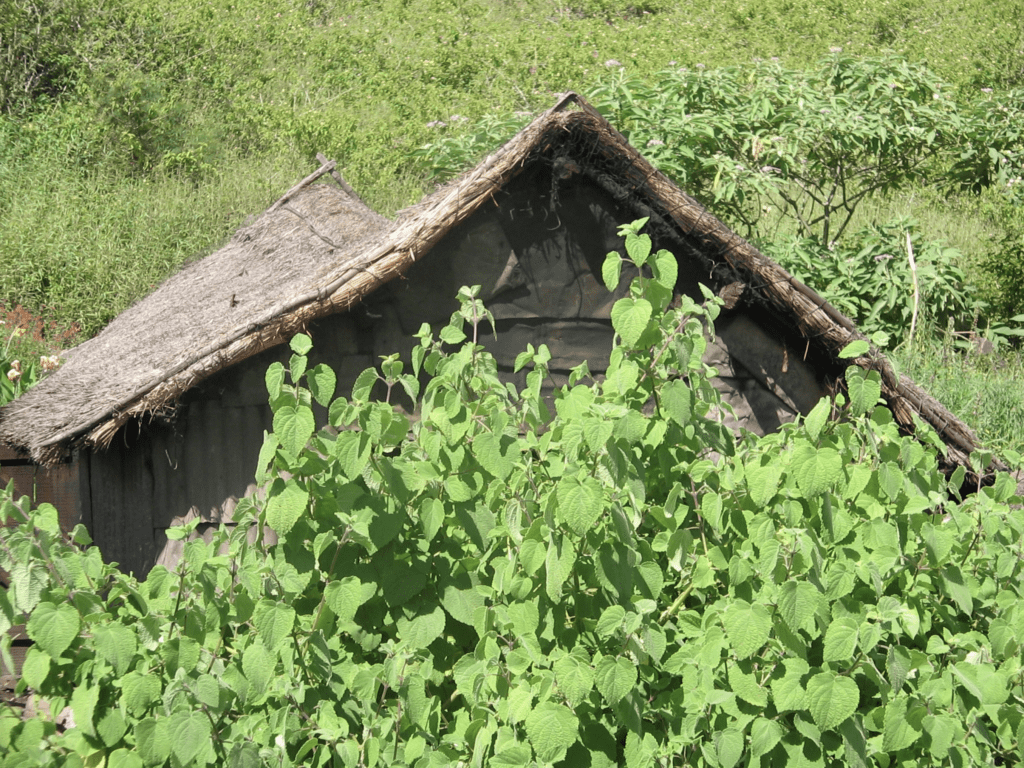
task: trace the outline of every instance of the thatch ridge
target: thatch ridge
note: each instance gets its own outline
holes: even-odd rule
[[[598,112],[574,93],[568,94],[475,168],[403,212],[392,223],[370,210],[352,193],[304,180],[248,227],[239,230],[226,247],[171,278],[153,294],[117,318],[100,335],[75,349],[61,369],[0,412],[0,442],[26,450],[39,462],[55,462],[71,443],[104,447],[125,423],[168,408],[186,391],[215,372],[284,341],[317,318],[351,308],[379,286],[401,274],[532,161],[561,153],[657,227],[673,230],[712,271],[740,279],[755,297],[792,321],[809,342],[832,357],[853,340],[864,338],[849,319],[732,231],[647,162]],[[908,379],[899,379],[884,356],[874,348],[854,363],[881,372],[883,393],[900,425],[913,431],[915,413],[937,430],[949,446],[949,460],[963,464],[977,443],[969,428]],[[182,318],[183,308],[197,307],[197,318]],[[334,164],[326,163],[313,177],[332,171]]]

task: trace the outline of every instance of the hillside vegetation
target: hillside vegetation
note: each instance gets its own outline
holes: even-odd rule
[[[11,0],[0,12],[0,305],[22,306],[54,329],[90,335],[185,262],[208,253],[311,168],[318,150],[337,160],[346,177],[375,208],[389,215],[492,148],[566,89],[585,93],[659,165],[729,222],[804,277],[813,275],[832,239],[846,256],[829,261],[820,288],[848,312],[879,297],[847,296],[849,288],[886,286],[885,306],[862,316],[905,337],[913,309],[887,276],[843,275],[849,260],[890,253],[908,236],[936,255],[940,278],[931,297],[953,295],[918,337],[954,348],[976,333],[1011,341],[1024,296],[1024,236],[1016,195],[1024,62],[1024,2],[880,0],[838,3],[780,0],[716,3],[596,0],[569,2],[453,0],[186,2],[169,7],[154,0]],[[785,169],[786,156],[752,165],[742,159],[759,151],[749,138],[761,130],[787,132],[785,104],[774,105],[776,121],[741,112],[752,89],[767,94],[780,79],[820,99],[823,72],[837,63],[853,68],[875,66],[875,79],[903,73],[915,83],[894,82],[910,111],[890,126],[885,182],[858,200],[848,226],[806,227],[783,199],[803,183],[793,172],[770,179],[754,172],[762,165]],[[873,133],[819,119],[803,128],[843,136],[848,157],[871,157]],[[866,94],[853,83],[844,120]],[[826,177],[836,157],[817,157],[818,181]],[[55,341],[53,331],[34,339],[43,352]],[[794,144],[789,170],[808,155]],[[1014,361],[999,376],[1018,376]],[[26,362],[24,384],[37,374]],[[994,422],[1013,417],[1001,408]],[[678,101],[688,87],[690,106]]]

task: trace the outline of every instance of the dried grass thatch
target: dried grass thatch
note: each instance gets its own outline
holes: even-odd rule
[[[348,309],[385,282],[402,273],[453,228],[490,200],[494,193],[534,161],[571,162],[573,172],[583,172],[639,216],[649,216],[654,230],[670,233],[725,283],[743,282],[746,293],[792,323],[814,348],[834,358],[850,341],[863,338],[847,318],[732,231],[650,165],[605,119],[577,95],[570,93],[479,166],[390,221],[371,211],[349,190],[309,182],[334,169],[331,162],[296,187],[252,224],[238,231],[227,246],[171,278],[154,293],[118,317],[100,335],[75,349],[62,368],[0,413],[0,442],[25,450],[38,462],[53,463],[72,445],[104,447],[125,423],[171,407],[180,395],[211,374],[288,339],[314,319]],[[975,437],[965,425],[910,380],[896,375],[884,356],[875,351],[853,362],[880,371],[884,395],[899,425],[913,432],[916,415],[936,429],[948,446],[948,460],[960,464],[976,446]]]

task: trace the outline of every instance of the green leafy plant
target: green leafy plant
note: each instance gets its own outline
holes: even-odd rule
[[[1005,764],[1017,761],[1024,710],[1020,643],[1022,510],[1006,475],[962,500],[963,468],[947,480],[936,468],[937,436],[921,426],[923,443],[900,433],[879,401],[879,376],[855,367],[846,372],[846,393],[767,438],[736,437],[720,424],[718,398],[701,357],[720,305],[709,291],[705,305],[673,300],[677,260],[653,247],[638,222],[623,228],[627,253],[607,255],[602,278],[615,288],[627,262],[640,273],[610,313],[617,338],[605,379],[594,382],[582,364],[549,403],[542,395],[549,351],[528,347],[516,362],[528,371],[523,391],[504,384],[476,335],[491,319],[475,288],[460,291],[460,309],[437,335],[424,326],[409,361],[392,356],[360,375],[349,397],[335,397],[336,378],[327,366],[308,367],[309,337],[295,336],[290,361],[266,372],[275,430],[265,438],[256,476],[266,493],[240,502],[236,530],[187,541],[178,569],[155,568],[141,584],[104,564],[81,528],[65,540],[52,507],[3,500],[0,563],[11,575],[11,587],[0,593],[0,644],[8,625],[23,621],[32,640],[20,684],[59,712],[69,705],[74,725],[64,730],[46,716],[23,722],[0,710],[0,745],[8,765],[100,764],[116,766],[264,765],[433,766],[839,764]],[[397,386],[419,405],[415,422],[387,402]],[[312,403],[328,408],[330,428],[316,429]],[[977,455],[972,469],[981,473],[989,457]]]
[[[933,179],[939,162],[960,146],[965,123],[951,87],[927,69],[896,58],[853,58],[836,51],[810,70],[788,70],[777,61],[761,61],[745,67],[679,68],[643,76],[619,69],[590,91],[588,97],[660,170],[750,235],[764,218],[773,223],[780,215],[791,221],[800,236],[816,236],[824,243],[838,242],[862,201]],[[435,173],[463,168],[493,144],[495,128],[504,124],[492,120],[484,129],[435,142],[419,153]]]
[[[41,2],[25,2],[21,0],[13,0],[0,6],[0,26],[4,31],[0,43],[0,113],[18,113],[31,106],[34,99],[44,100],[60,95],[74,85],[76,64],[75,60],[76,38],[84,27],[91,28],[91,16],[87,4],[78,0],[45,0]]]
[[[918,224],[910,219],[899,219],[886,224],[869,226],[852,233],[841,243],[829,250],[817,238],[783,237],[760,244],[764,251],[853,320],[864,333],[871,334],[882,331],[898,339],[906,338],[916,313],[918,327],[927,334],[946,329],[949,323],[968,323],[985,307],[978,300],[961,267],[963,255],[939,242],[924,241]],[[913,270],[908,252],[908,241],[913,252]]]
[[[951,169],[950,182],[976,194],[988,188],[996,188],[1014,204],[1019,204],[1022,200],[1024,176],[1024,90],[1019,89],[996,95],[991,88],[986,88],[984,97],[973,104],[969,114],[968,129],[958,159]]]

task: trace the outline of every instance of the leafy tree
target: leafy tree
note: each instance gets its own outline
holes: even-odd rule
[[[928,180],[929,164],[958,146],[964,122],[951,87],[926,68],[894,57],[852,59],[836,49],[813,70],[789,71],[776,61],[760,62],[753,67],[669,71],[649,84],[622,75],[597,89],[594,95],[601,109],[629,131],[634,144],[644,148],[661,170],[751,232],[763,215],[773,210],[793,219],[801,236],[816,235],[825,245],[840,239],[859,204],[873,195],[891,192]]]
[[[326,366],[307,367],[308,336],[294,337],[290,364],[269,369],[266,383],[276,417],[261,454],[258,478],[268,493],[239,504],[237,529],[187,543],[177,571],[156,568],[142,584],[104,564],[81,528],[64,542],[54,508],[4,500],[0,563],[11,575],[11,589],[0,593],[0,632],[23,620],[32,639],[21,681],[58,712],[70,705],[74,726],[62,732],[45,716],[21,723],[8,709],[0,712],[3,766],[61,764],[127,766],[255,765],[432,766],[837,764],[906,766],[951,759],[956,764],[1016,763],[1022,721],[1020,555],[1024,516],[1009,476],[959,501],[962,469],[948,482],[935,467],[936,436],[921,427],[926,446],[899,433],[879,399],[878,376],[851,367],[846,393],[771,437],[736,439],[715,416],[721,407],[701,359],[718,300],[670,306],[677,262],[633,226],[625,227],[627,255],[609,254],[602,273],[608,286],[618,285],[623,259],[644,268],[611,314],[618,339],[605,380],[593,382],[582,365],[549,405],[540,394],[549,356],[545,348],[525,350],[517,364],[529,369],[522,392],[499,382],[494,361],[474,338],[488,315],[473,289],[462,289],[461,308],[437,337],[424,327],[408,371],[395,356],[361,375],[350,398],[334,398],[335,376]],[[378,384],[403,388],[421,408],[416,422],[370,394]],[[332,429],[315,430],[312,402],[327,406]],[[272,527],[280,539],[270,547],[258,533]]]
[[[766,236],[781,216],[791,220],[799,236],[815,236],[827,245],[840,240],[858,206],[866,199],[921,183],[934,184],[962,146],[969,125],[978,143],[990,139],[980,118],[965,118],[950,86],[925,67],[893,57],[852,59],[837,50],[812,69],[791,71],[776,61],[760,61],[748,67],[679,68],[641,77],[619,70],[589,92],[587,97],[660,170],[750,236],[756,231]],[[493,145],[516,122],[491,119],[480,123],[472,134],[449,137],[421,149],[414,156],[432,172],[443,175],[465,167]],[[974,168],[963,168],[964,178],[974,179]]]

